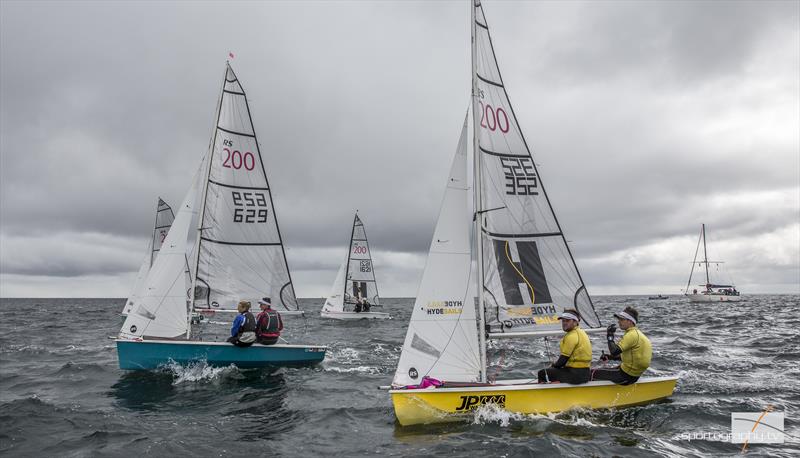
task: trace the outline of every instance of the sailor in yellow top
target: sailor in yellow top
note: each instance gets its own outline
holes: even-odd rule
[[[560,343],[560,355],[557,361],[553,363],[551,367],[540,370],[537,375],[539,383],[560,382],[574,384],[580,384],[588,382],[591,376],[590,367],[592,356],[591,343],[586,333],[579,327],[580,315],[575,309],[566,309],[558,318],[561,322],[565,334]]]
[[[649,367],[652,357],[652,347],[650,341],[636,325],[639,317],[637,310],[632,307],[626,307],[624,311],[614,315],[618,320],[619,327],[626,332],[618,343],[614,342],[615,325],[609,326],[607,334],[608,346],[610,355],[604,355],[605,360],[614,359],[623,361],[619,367],[612,369],[594,369],[592,375],[592,380],[608,380],[618,384],[625,385],[635,383],[644,371]]]

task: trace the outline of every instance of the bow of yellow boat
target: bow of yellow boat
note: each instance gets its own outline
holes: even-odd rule
[[[534,414],[555,413],[577,407],[595,409],[624,407],[651,403],[671,396],[677,383],[677,377],[650,377],[641,379],[633,385],[617,385],[607,381],[596,381],[580,385],[560,384],[539,384],[522,381],[506,381],[487,386],[461,387],[453,388],[406,389],[390,390],[396,416],[401,425],[411,425],[454,421],[466,415],[471,415],[471,411],[483,405],[494,404],[510,412],[522,414]]]

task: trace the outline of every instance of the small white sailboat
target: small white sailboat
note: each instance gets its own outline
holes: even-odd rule
[[[582,385],[536,383],[538,379],[500,380],[487,376],[487,340],[555,336],[563,334],[557,315],[567,308],[577,309],[583,317],[581,325],[586,332],[605,332],[599,320],[519,126],[501,77],[481,3],[472,2],[472,186],[467,182],[468,124],[465,120],[401,355],[390,390],[396,417],[401,425],[453,421],[488,403],[509,411],[524,414],[557,412],[576,407],[598,409],[647,403],[672,395],[677,377],[642,377],[634,384],[623,386],[604,381],[592,381]]]
[[[159,197],[158,201],[154,227],[151,236],[148,241],[146,252],[143,260],[138,271],[136,279],[132,290],[121,313],[122,317],[127,316],[131,309],[137,304],[143,288],[146,276],[152,266],[161,247],[173,222],[175,217],[171,207]]]
[[[152,369],[172,361],[182,364],[203,361],[216,366],[234,364],[241,368],[313,364],[323,360],[327,347],[318,345],[258,344],[243,348],[228,343],[192,340],[192,311],[198,309],[219,309],[234,310],[239,300],[255,301],[269,295],[273,304],[291,310],[297,310],[297,302],[288,269],[266,174],[244,90],[230,65],[226,64],[224,80],[217,108],[217,119],[209,150],[146,278],[138,304],[130,310],[116,341],[120,369]],[[186,274],[186,256],[192,222],[197,219],[192,271]]]
[[[373,311],[368,307],[381,306],[380,299],[374,273],[374,267],[364,225],[356,212],[351,233],[348,255],[340,267],[332,287],[332,292],[326,300],[320,313],[322,317],[341,320],[381,319],[388,319],[392,317],[387,313]],[[364,303],[369,305],[364,309]]]
[[[718,267],[724,262],[720,261],[708,261],[705,225],[702,224],[701,230],[694,258],[692,262],[692,267],[684,294],[692,303],[711,302],[737,302],[742,300],[740,293],[732,282],[725,284],[712,282],[709,269],[710,264]],[[695,288],[690,291],[695,266],[700,267],[704,267],[706,284],[697,285],[703,289],[699,290]],[[703,248],[703,260],[698,262],[697,258],[701,241]]]

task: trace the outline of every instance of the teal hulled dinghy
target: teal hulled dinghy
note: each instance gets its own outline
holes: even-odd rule
[[[298,307],[272,202],[272,197],[244,90],[228,63],[217,110],[217,121],[208,154],[204,157],[190,188],[143,282],[137,302],[132,304],[116,341],[120,369],[152,369],[172,363],[185,364],[200,361],[212,366],[234,365],[243,368],[308,365],[322,361],[327,350],[326,346],[281,344],[265,346],[258,344],[243,348],[224,342],[201,341],[193,330],[192,315],[197,312],[232,311],[240,300],[255,301],[265,295],[273,298],[272,302],[289,313],[297,313]],[[191,235],[194,239],[194,249],[189,251]]]

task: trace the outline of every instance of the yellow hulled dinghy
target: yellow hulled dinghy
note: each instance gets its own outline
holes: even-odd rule
[[[676,385],[677,377],[641,377],[636,383],[624,386],[605,381],[593,381],[578,386],[564,383],[538,384],[536,379],[487,382],[487,341],[504,338],[519,340],[563,335],[558,316],[566,309],[575,309],[582,317],[581,328],[588,333],[605,333],[583,281],[511,105],[497,63],[482,6],[477,2],[472,4],[472,103],[465,119],[415,303],[398,366],[390,390],[397,419],[403,426],[456,420],[483,405],[493,405],[518,414],[554,413],[574,408],[603,409],[639,405],[670,397]],[[520,340],[525,347],[534,346],[530,340]],[[472,179],[467,175],[471,158]]]
[[[447,383],[440,387],[423,389],[395,389],[390,391],[397,419],[402,426],[454,421],[464,417],[473,418],[473,411],[483,405],[492,404],[510,412],[521,414],[537,414],[556,413],[578,407],[596,409],[627,407],[650,403],[672,396],[678,377],[652,377],[642,379],[635,384],[623,386],[606,381],[593,381],[583,385],[557,384],[537,384],[535,380],[510,380],[479,386],[448,387]]]

